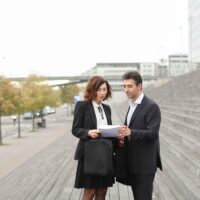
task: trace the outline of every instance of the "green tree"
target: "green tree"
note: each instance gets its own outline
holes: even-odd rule
[[[61,93],[60,91],[61,99],[62,103],[67,103],[71,104],[74,103],[74,96],[78,95],[79,93],[79,87],[75,84],[71,84],[69,85],[65,85],[60,88]]]
[[[41,115],[42,119],[43,117],[42,110],[45,106],[49,105],[50,106],[56,106],[58,101],[59,101],[57,93],[47,84],[45,82],[45,78],[40,76],[35,75],[31,75],[25,79],[22,85],[24,92],[24,99],[25,97],[26,106],[25,106],[27,111],[31,111],[33,113],[40,111]],[[33,132],[35,129],[35,118],[33,114]]]
[[[8,79],[2,76],[0,76],[0,145],[2,145],[2,128],[1,117],[4,115],[8,115],[13,113],[15,109],[14,101],[16,96],[16,90],[15,88]]]
[[[17,114],[18,128],[18,138],[21,138],[21,117],[20,119],[21,114],[25,112],[26,110],[26,102],[25,102],[26,100],[24,91],[21,85],[19,84],[16,88],[16,92],[14,101],[15,109],[15,113]]]

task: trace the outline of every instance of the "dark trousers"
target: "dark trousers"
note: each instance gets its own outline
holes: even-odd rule
[[[133,192],[134,200],[152,200],[153,184],[154,179],[155,175],[156,174],[152,174],[150,175],[132,175],[131,178],[131,187]]]

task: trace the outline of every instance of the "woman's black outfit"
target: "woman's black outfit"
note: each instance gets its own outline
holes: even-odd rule
[[[84,145],[86,141],[91,139],[88,135],[88,131],[93,129],[97,129],[97,120],[94,107],[92,102],[82,101],[78,101],[76,104],[74,113],[74,117],[72,129],[72,134],[80,139],[76,149],[75,156],[75,160],[78,160],[78,164],[77,169],[75,183],[75,188],[101,188],[110,187],[112,186],[114,182],[114,178],[113,174],[103,176],[97,175],[88,175],[84,174],[83,170],[84,160]],[[111,117],[111,110],[109,106],[105,104],[101,104],[102,107],[107,120],[107,124],[110,125],[112,124]]]

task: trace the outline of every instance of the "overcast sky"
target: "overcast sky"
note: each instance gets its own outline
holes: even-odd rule
[[[102,62],[128,62],[157,61],[161,58],[174,53],[188,53],[188,9],[187,0],[0,0],[0,75],[13,76],[25,76],[31,73],[36,73],[42,75],[77,75],[92,67],[97,63]]]

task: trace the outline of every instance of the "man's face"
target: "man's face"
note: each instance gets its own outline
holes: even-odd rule
[[[140,96],[142,89],[142,85],[140,84],[139,83],[138,87],[133,79],[126,79],[128,80],[124,80],[123,83],[124,91],[129,99],[135,100]]]

